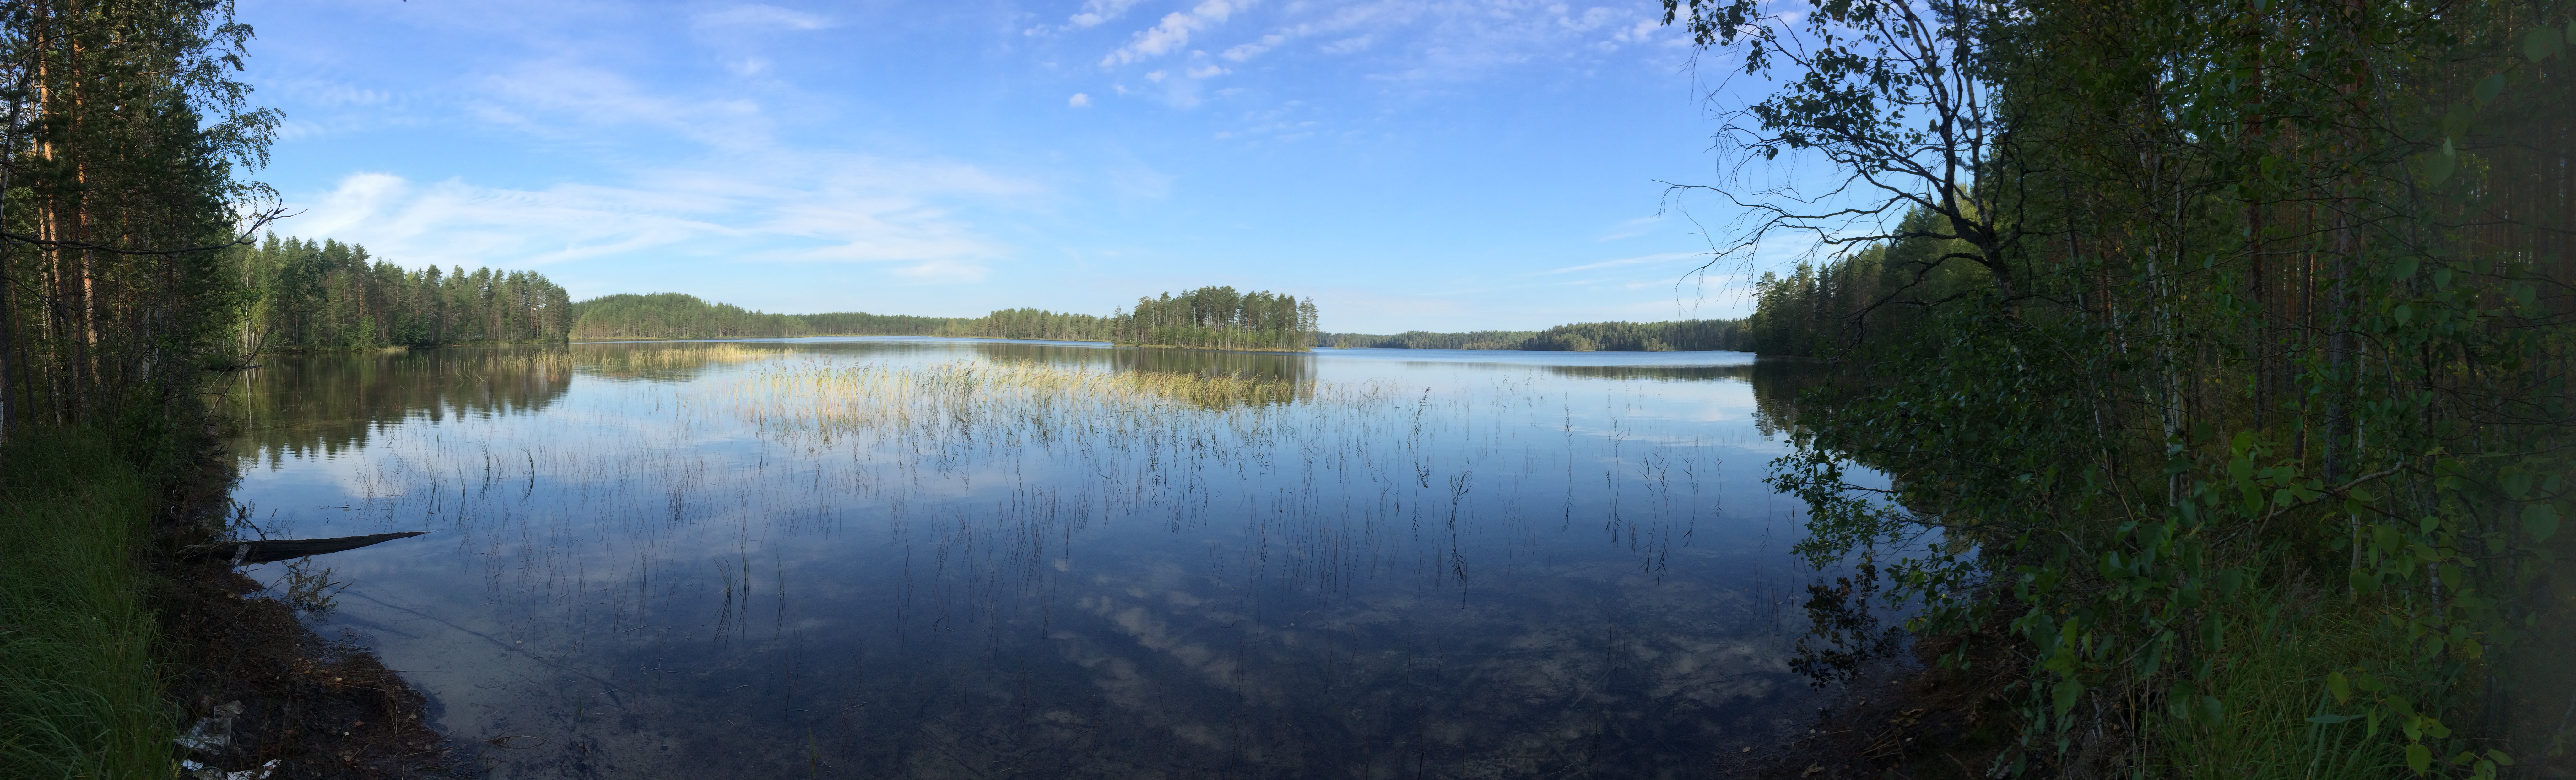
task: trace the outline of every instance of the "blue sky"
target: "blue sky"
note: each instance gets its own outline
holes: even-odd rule
[[[1740,275],[1683,282],[1709,249],[1699,224],[1718,227],[1734,215],[1704,201],[1669,211],[1660,180],[1703,182],[1716,177],[1704,91],[1727,74],[1655,22],[1654,3],[1153,0],[808,4],[243,0],[238,17],[259,31],[246,77],[286,118],[264,179],[300,211],[280,232],[357,242],[393,262],[540,270],[579,297],[672,290],[771,311],[845,311],[960,316],[1019,306],[1103,314],[1144,294],[1218,284],[1314,297],[1331,331],[1528,329],[1575,321],[1741,315]]]

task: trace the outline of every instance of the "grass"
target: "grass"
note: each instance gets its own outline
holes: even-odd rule
[[[2321,725],[2307,719],[2362,711],[2363,702],[2338,703],[2325,693],[2327,674],[2392,654],[2381,616],[2371,610],[2346,608],[2338,594],[2320,594],[2293,588],[2268,588],[2252,594],[2226,625],[2229,653],[2213,670],[2212,690],[2231,706],[2220,726],[2167,724],[2162,752],[2177,778],[2381,778],[2407,775],[2397,745],[2387,738],[2395,724],[2382,723],[2374,739],[2363,720]]]
[[[171,744],[176,731],[150,654],[156,623],[143,598],[147,574],[136,557],[158,499],[151,481],[110,451],[100,436],[60,433],[25,433],[0,450],[0,777],[167,778],[176,775]]]

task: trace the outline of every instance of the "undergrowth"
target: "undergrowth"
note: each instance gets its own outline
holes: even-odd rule
[[[171,744],[176,731],[150,654],[156,625],[143,596],[147,574],[137,556],[158,498],[153,484],[98,437],[72,432],[26,432],[0,449],[0,778],[167,778],[175,775]]]

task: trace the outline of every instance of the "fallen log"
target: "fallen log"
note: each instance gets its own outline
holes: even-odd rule
[[[183,550],[183,557],[194,559],[226,559],[235,565],[272,562],[355,549],[397,539],[419,536],[427,532],[415,531],[316,539],[236,541],[192,546]]]

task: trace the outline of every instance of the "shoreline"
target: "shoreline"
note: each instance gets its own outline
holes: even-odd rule
[[[230,495],[237,476],[234,456],[215,441],[211,424],[187,480],[169,488],[154,524],[147,559],[149,598],[161,630],[155,660],[163,666],[164,697],[183,735],[201,737],[187,758],[202,768],[182,773],[183,779],[210,770],[252,773],[241,776],[386,778],[453,775],[463,768],[463,750],[434,728],[437,706],[363,647],[322,637],[303,622],[297,608],[224,561],[182,559],[179,549],[237,533]]]

